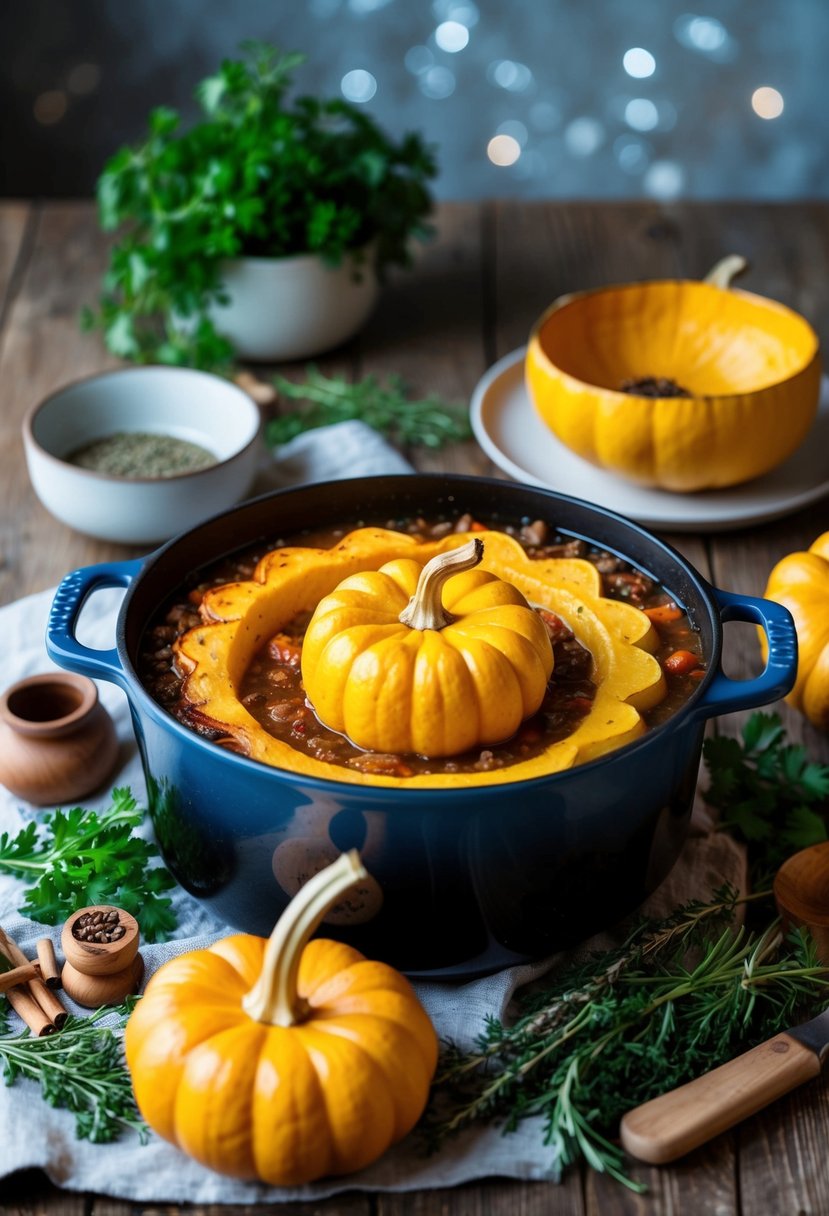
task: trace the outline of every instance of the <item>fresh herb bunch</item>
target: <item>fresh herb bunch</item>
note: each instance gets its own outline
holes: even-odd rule
[[[788,742],[780,717],[775,714],[753,713],[743,728],[741,739],[724,736],[711,737],[704,742],[704,757],[710,779],[704,798],[721,812],[720,827],[746,843],[753,877],[756,884],[766,884],[779,866],[791,853],[827,839],[829,823],[829,766],[810,760],[805,747]]]
[[[353,384],[343,376],[326,377],[313,366],[308,366],[304,383],[297,384],[277,375],[273,381],[279,394],[286,399],[303,403],[301,408],[271,420],[266,426],[266,441],[273,446],[284,443],[305,431],[356,418],[402,445],[421,446],[437,449],[448,443],[465,440],[471,436],[468,412],[465,407],[448,403],[433,394],[421,399],[410,398],[401,377],[391,376],[385,384],[372,374]]]
[[[525,1118],[540,1115],[558,1169],[581,1159],[635,1190],[644,1189],[629,1177],[623,1152],[610,1140],[624,1111],[696,1076],[824,1006],[829,998],[829,969],[819,965],[807,934],[795,934],[784,942],[776,922],[758,934],[727,926],[737,900],[735,892],[724,888],[707,904],[689,903],[664,922],[644,922],[618,951],[606,952],[558,974],[554,982],[520,1001],[518,1018],[509,1028],[492,1018],[473,1053],[447,1048],[424,1127],[430,1147],[438,1147],[449,1135],[475,1121],[498,1121],[510,1132]]]
[[[124,147],[108,161],[97,187],[102,228],[123,230],[113,249],[98,313],[86,312],[83,323],[103,327],[107,345],[114,354],[136,361],[215,367],[232,361],[233,349],[216,331],[206,311],[211,301],[221,301],[220,266],[222,259],[244,255],[271,256],[317,253],[329,264],[338,264],[346,253],[370,246],[377,270],[409,262],[408,238],[426,236],[431,200],[427,184],[437,170],[432,152],[415,133],[395,143],[370,116],[343,101],[301,97],[289,103],[285,95],[304,56],[261,43],[244,43],[242,60],[228,61],[196,88],[204,118],[183,132],[177,111],[161,107],[150,113],[148,138],[138,148]]]
[[[135,916],[146,942],[166,941],[178,924],[169,898],[162,894],[176,884],[164,866],[154,864],[159,856],[155,845],[132,833],[142,823],[144,814],[127,787],[112,791],[111,806],[101,813],[77,807],[67,811],[59,809],[26,826],[12,838],[7,832],[0,835],[0,870],[34,882],[27,888],[21,914],[41,923],[57,925],[82,906],[111,902]]]
[[[0,1063],[6,1085],[12,1085],[19,1078],[29,1078],[39,1083],[43,1097],[53,1107],[68,1109],[75,1115],[76,1138],[103,1144],[116,1140],[127,1127],[138,1131],[143,1143],[149,1133],[135,1102],[118,1029],[97,1025],[101,1018],[113,1012],[120,1015],[122,1025],[135,1003],[134,998],[122,1006],[100,1010],[88,1017],[80,1018],[70,1017],[58,1033],[42,1038],[32,1037],[28,1031],[15,1035],[8,1035],[4,1012],[5,1000],[0,1005]]]

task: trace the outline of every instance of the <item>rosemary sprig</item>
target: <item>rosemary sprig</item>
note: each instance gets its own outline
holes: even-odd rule
[[[59,1032],[44,1038],[33,1038],[28,1031],[15,1035],[8,1035],[5,1014],[6,1001],[0,1002],[0,1063],[6,1085],[13,1085],[18,1078],[29,1078],[39,1083],[43,1097],[52,1107],[69,1109],[75,1116],[76,1137],[98,1143],[112,1142],[127,1128],[135,1129],[144,1143],[148,1133],[135,1102],[117,1028],[103,1027],[97,1024],[106,1013],[120,1013],[122,1025],[134,1005],[134,999],[115,1009],[104,1009],[84,1018],[70,1017]]]
[[[523,1119],[540,1115],[558,1169],[581,1159],[634,1189],[642,1189],[628,1174],[623,1153],[610,1139],[625,1110],[701,1073],[822,1006],[829,998],[829,969],[819,966],[810,938],[798,934],[783,942],[776,922],[757,934],[722,925],[733,916],[736,894],[724,888],[707,904],[688,904],[665,921],[639,926],[619,950],[603,953],[560,974],[554,982],[520,1003],[518,1018],[509,1028],[492,1018],[471,1054],[448,1045],[424,1128],[430,1147],[438,1147],[448,1136],[475,1121],[500,1122],[505,1131],[514,1130]]]
[[[266,430],[266,441],[273,446],[285,443],[304,431],[348,420],[357,419],[402,445],[421,446],[437,449],[449,443],[464,440],[472,436],[467,411],[464,406],[447,403],[433,393],[421,399],[410,398],[401,377],[391,376],[384,384],[373,374],[353,383],[341,376],[327,378],[312,366],[308,366],[304,383],[296,384],[278,375],[273,380],[279,393],[284,399],[303,403],[301,408],[284,414],[268,423]]]

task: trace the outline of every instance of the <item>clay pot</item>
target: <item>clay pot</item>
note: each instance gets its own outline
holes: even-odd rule
[[[114,771],[118,757],[118,743],[114,725],[107,711],[99,704],[97,688],[88,677],[62,672],[29,677],[10,686],[0,697],[0,782],[16,796],[37,805],[57,805],[78,800],[101,786]]]

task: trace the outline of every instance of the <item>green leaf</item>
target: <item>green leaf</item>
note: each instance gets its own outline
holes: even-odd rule
[[[120,313],[105,331],[105,338],[108,349],[113,353],[124,358],[131,358],[137,355],[141,349],[136,336],[134,320],[128,313]]]
[[[788,814],[782,836],[783,841],[795,851],[825,841],[828,835],[826,819],[808,806],[802,805],[794,808]]]
[[[170,900],[162,895],[176,885],[166,868],[154,864],[159,855],[155,846],[132,832],[143,821],[143,811],[138,807],[128,787],[113,789],[110,808],[101,813],[76,807],[66,811],[59,809],[43,816],[41,824],[30,823],[11,839],[6,833],[0,839],[0,870],[25,878],[29,882],[21,908],[22,914],[42,923],[59,924],[80,906],[108,902],[132,912],[138,920],[143,936],[149,942],[163,940],[172,933],[177,923]]]
[[[223,73],[219,73],[202,81],[197,87],[196,94],[207,114],[212,115],[216,113],[227,89],[227,82]]]

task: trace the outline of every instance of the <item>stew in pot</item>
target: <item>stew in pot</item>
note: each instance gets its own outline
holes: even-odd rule
[[[305,698],[300,667],[303,637],[311,614],[292,619],[258,651],[246,672],[239,690],[240,701],[265,731],[297,750],[325,762],[372,774],[404,778],[421,773],[480,772],[507,766],[541,753],[547,746],[570,735],[590,710],[596,690],[592,678],[593,658],[559,617],[549,610],[537,608],[551,639],[555,663],[541,707],[510,739],[460,755],[437,759],[414,755],[392,755],[360,750],[342,735],[322,725]],[[684,611],[667,589],[615,554],[577,538],[559,534],[545,522],[525,520],[513,526],[500,522],[478,521],[467,514],[455,519],[384,521],[381,526],[435,540],[451,532],[505,531],[519,541],[531,558],[582,558],[592,563],[601,576],[602,595],[630,603],[647,613],[661,641],[655,656],[665,672],[668,690],[663,700],[643,716],[647,727],[663,722],[690,697],[704,673],[699,636]],[[259,548],[238,553],[197,574],[190,585],[182,587],[152,622],[143,639],[139,664],[142,681],[155,699],[184,724],[227,745],[234,743],[199,722],[182,694],[183,676],[175,669],[175,639],[200,622],[199,605],[206,590],[228,582],[250,579],[265,550]],[[296,545],[324,548],[335,546],[349,529],[342,527],[276,541],[269,548]]]

